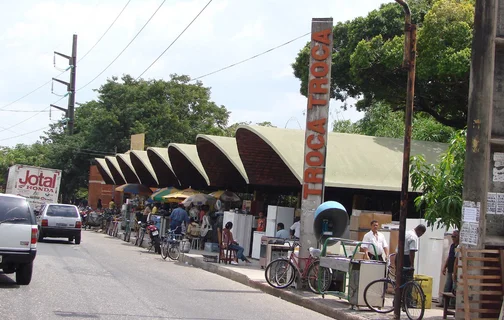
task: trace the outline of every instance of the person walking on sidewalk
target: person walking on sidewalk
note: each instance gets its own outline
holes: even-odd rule
[[[446,260],[443,265],[442,272],[446,277],[444,288],[443,292],[452,292],[454,283],[453,282],[454,264],[456,256],[455,250],[459,243],[459,230],[454,230],[451,236],[453,242],[450,247],[448,256]],[[444,306],[442,298],[437,306],[442,307]],[[452,300],[454,299],[449,299]],[[449,301],[452,302],[454,301]]]
[[[251,263],[245,256],[243,252],[244,252],[244,248],[240,246],[239,245],[234,239],[231,230],[233,226],[233,222],[227,222],[223,231],[222,236],[222,243],[229,249],[238,251],[237,252],[236,257],[236,261],[233,261],[230,263],[234,264],[238,264],[238,259],[239,259],[247,263]]]

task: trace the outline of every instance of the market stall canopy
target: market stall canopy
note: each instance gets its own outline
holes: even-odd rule
[[[191,188],[188,188],[181,191],[170,194],[162,197],[164,201],[169,202],[180,202],[193,195],[200,193],[200,192]]]
[[[131,161],[129,152],[128,152],[124,154],[120,154],[116,155],[116,158],[121,169],[123,173],[127,183],[135,183],[140,184],[142,183],[138,177],[132,164]]]
[[[403,140],[399,139],[330,132],[328,136],[327,149],[325,187],[332,187],[390,191],[400,191],[402,176]],[[258,126],[239,126],[236,133],[237,146],[251,184],[281,186],[300,186],[302,181],[305,130],[282,129]],[[439,162],[439,156],[448,148],[448,144],[413,140],[411,147],[411,156],[423,154],[429,164]]]
[[[185,199],[182,203],[187,207],[191,205],[191,204],[197,206],[209,204],[213,204],[218,200],[214,197],[203,193],[199,193],[190,196]]]
[[[116,188],[115,191],[126,193],[141,195],[150,195],[152,194],[152,190],[148,187],[144,185],[140,184],[125,184]]]
[[[105,160],[106,159],[100,158],[95,158],[96,166],[105,183],[110,185],[114,185],[115,183],[112,174],[109,169]]]
[[[149,147],[147,150],[147,154],[154,171],[157,177],[158,182],[160,186],[172,186],[179,187],[180,185],[179,181],[174,172],[168,155],[168,148],[164,148]]]
[[[127,183],[126,182],[126,180],[124,176],[116,158],[112,156],[106,156],[105,159],[107,165],[113,177],[115,184],[119,185]]]
[[[150,198],[155,201],[157,202],[161,202],[163,201],[163,197],[173,193],[175,193],[181,191],[173,187],[166,187],[157,190],[152,194]]]
[[[208,195],[215,197],[213,198],[219,199],[224,202],[236,202],[241,201],[240,197],[234,193],[230,191],[218,190],[220,191],[213,192]]]
[[[170,143],[168,147],[168,152],[171,164],[174,171],[179,180],[180,184],[184,187],[193,187],[199,189],[203,189],[209,186],[209,180],[198,155],[196,145]]]
[[[207,174],[211,186],[226,188],[232,188],[241,189],[247,185],[249,181],[244,168],[240,157],[238,151],[235,138],[209,135],[198,134],[196,141],[197,151],[202,164]]]
[[[130,155],[130,159],[133,166],[142,184],[150,186],[159,186],[157,178],[146,151],[135,150],[131,150]]]

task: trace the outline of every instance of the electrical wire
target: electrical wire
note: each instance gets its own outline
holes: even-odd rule
[[[195,21],[205,10],[211,3],[214,0],[210,0],[199,12],[192,20],[182,31],[171,43],[151,64],[136,78],[136,80],[140,79],[163,55],[170,49],[185,32]]]
[[[7,109],[2,109],[4,110],[0,110],[1,113],[3,111],[8,112],[12,112],[25,113],[42,112],[50,112],[48,111],[32,110],[23,110]]]
[[[52,83],[53,80],[51,79],[38,87],[17,99],[1,107],[0,106],[0,111],[2,111],[6,108],[21,100],[37,91],[47,85],[51,83]],[[58,77],[65,73],[67,71],[65,71],[55,76]]]
[[[126,4],[122,9],[117,16],[113,21],[109,27],[107,28],[103,34],[89,50],[77,61],[80,62],[96,47],[96,46],[103,38],[108,32],[116,22],[122,14],[131,1],[132,0],[128,0]]]
[[[126,46],[109,64],[96,76],[90,81],[83,86],[76,90],[79,91],[86,87],[93,82],[100,76],[118,59],[132,43],[138,36],[149,23],[166,1],[167,0],[163,0],[162,2],[150,17],[147,21],[133,38]]]
[[[24,136],[37,132],[43,130],[50,127],[47,125],[43,127],[29,132],[23,134],[19,134],[15,136],[13,136],[6,138],[0,139],[0,141],[3,141]]]
[[[0,130],[0,132],[2,132],[6,130],[8,130],[25,122],[33,118],[39,114],[45,111],[46,110],[51,108],[50,106],[43,109],[31,116],[17,123],[12,125],[9,127],[5,128],[2,130]],[[55,104],[63,99],[65,97],[63,97],[52,103]]]
[[[256,58],[270,52],[282,47],[308,35],[312,33],[310,32],[309,32],[305,34],[295,38],[277,46],[255,55],[249,58],[240,61],[229,65],[220,69],[214,71],[197,77],[190,80],[193,81],[203,78],[225,70]]]

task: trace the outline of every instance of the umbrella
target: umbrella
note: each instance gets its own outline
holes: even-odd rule
[[[213,203],[217,200],[212,196],[206,194],[200,193],[197,194],[195,194],[188,197],[182,202],[186,207],[190,205],[190,204],[197,205],[201,205]]]
[[[217,199],[219,199],[224,202],[236,202],[241,201],[240,197],[234,193],[230,191],[225,191],[221,190],[209,194],[212,196],[216,198]]]
[[[149,195],[152,194],[152,190],[148,187],[144,185],[140,184],[125,184],[116,188],[115,190],[121,192],[133,194]]]
[[[166,202],[179,202],[184,200],[190,196],[195,194],[199,194],[199,192],[193,189],[189,188],[181,191],[180,191],[163,196],[162,199]]]
[[[164,196],[181,191],[173,187],[165,187],[167,188],[162,188],[157,190],[152,194],[150,198],[155,201],[158,202],[162,202],[163,200],[163,196]]]

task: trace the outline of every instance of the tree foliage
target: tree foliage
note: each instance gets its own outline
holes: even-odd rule
[[[428,221],[429,225],[437,224],[437,227],[452,227],[459,228],[461,221],[462,198],[466,144],[466,135],[465,131],[458,131],[451,141],[448,149],[441,157],[439,163],[428,165],[422,156],[412,157],[410,172],[413,190],[418,191],[422,191],[422,194],[415,199],[415,204],[418,210],[425,210],[425,214],[424,218]]]
[[[471,48],[474,13],[473,0],[411,0],[412,21],[418,25],[417,41],[417,73],[414,104],[415,110],[427,113],[443,124],[461,129],[466,126]],[[403,54],[404,38],[404,15],[400,6],[395,3],[388,3],[371,12],[365,17],[359,17],[351,21],[341,22],[334,27],[334,52],[332,56],[331,89],[331,96],[344,102],[349,97],[360,99],[356,105],[357,109],[362,111],[369,108],[377,101],[385,101],[393,110],[403,109],[405,102],[406,71],[401,67]],[[301,80],[301,93],[307,95],[308,70],[310,49],[308,43],[299,53],[293,65],[295,76]]]
[[[360,120],[354,123],[348,120],[339,121],[335,121],[333,127],[334,132],[354,133],[372,136],[399,138],[404,137],[404,112],[400,111],[394,112],[386,103],[375,103],[365,111],[364,117]],[[451,127],[445,126],[438,122],[430,116],[423,114],[415,114],[413,121],[412,139],[417,140],[440,142],[449,142],[455,132]]]

